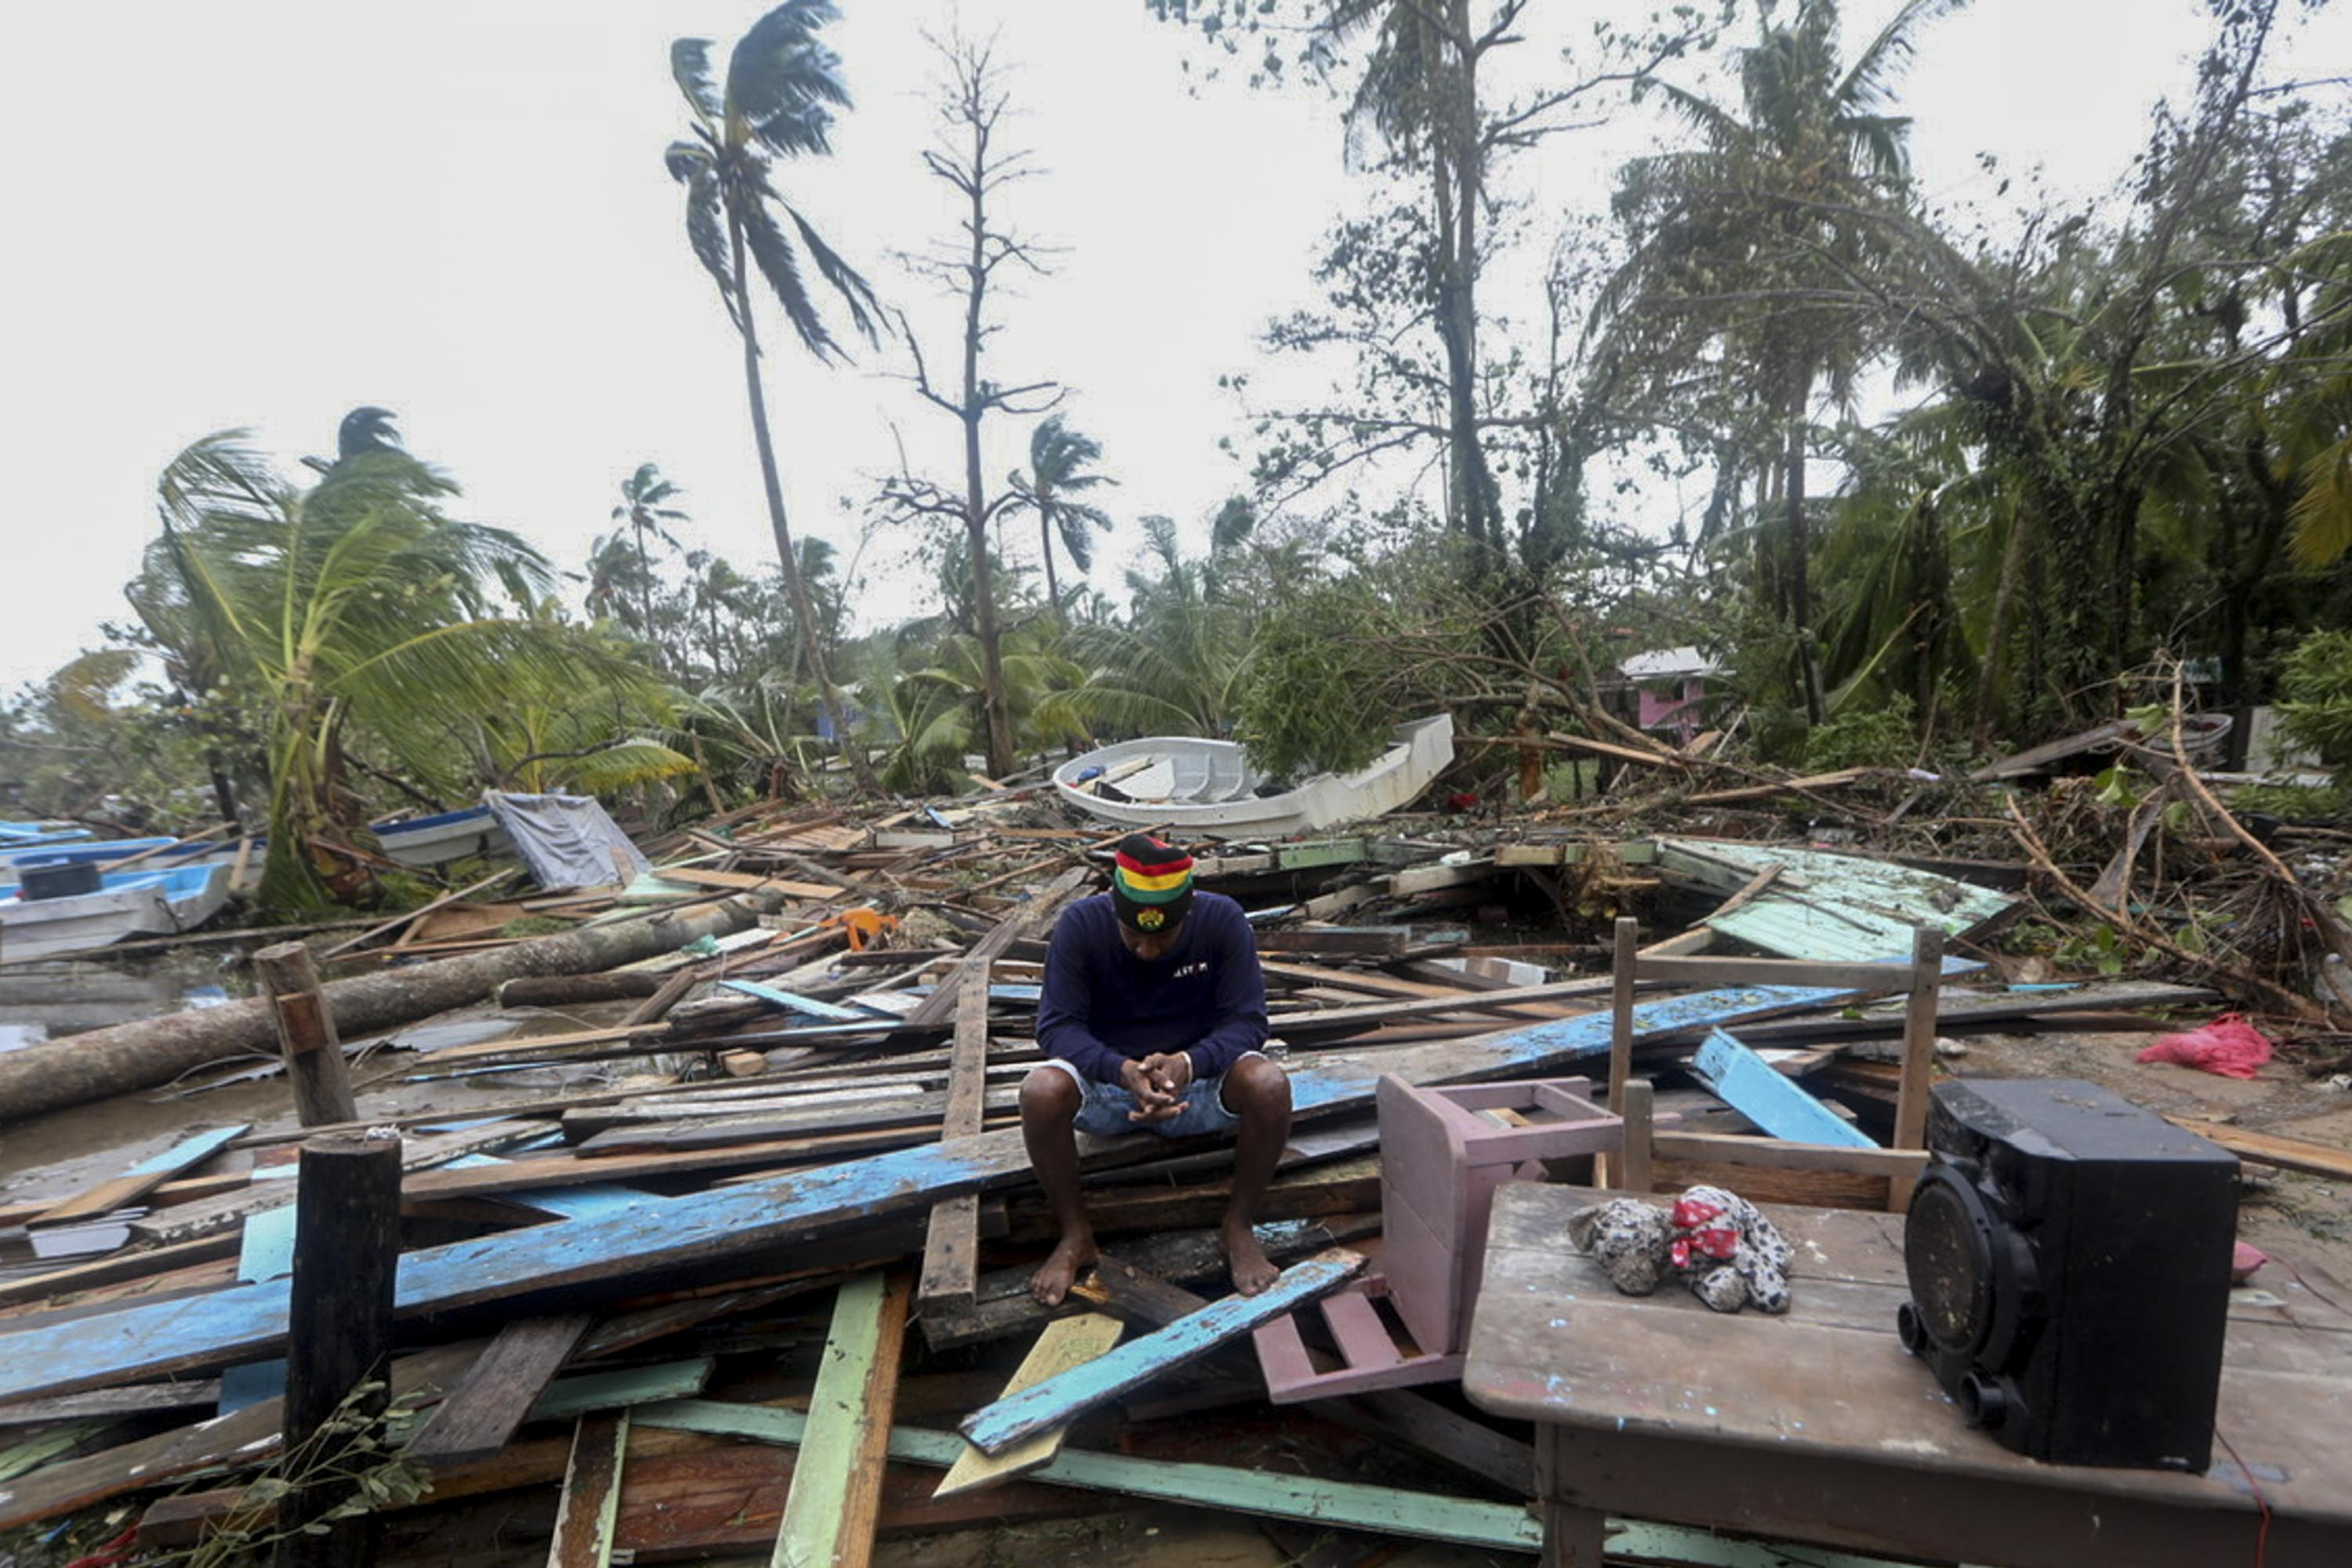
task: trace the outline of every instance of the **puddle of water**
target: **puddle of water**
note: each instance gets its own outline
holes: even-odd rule
[[[111,1025],[152,1017],[190,1007],[217,1005],[229,1000],[239,983],[235,971],[197,955],[179,955],[136,968],[85,961],[63,960],[0,966],[0,1051],[7,1051]]]

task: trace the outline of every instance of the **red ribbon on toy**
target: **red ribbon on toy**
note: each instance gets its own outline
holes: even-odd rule
[[[1670,1218],[1678,1234],[1671,1242],[1670,1252],[1675,1268],[1690,1268],[1694,1255],[1727,1262],[1736,1256],[1740,1238],[1737,1226],[1713,1225],[1725,1212],[1719,1205],[1686,1198],[1675,1203]]]

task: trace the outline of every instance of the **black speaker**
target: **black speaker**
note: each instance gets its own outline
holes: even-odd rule
[[[2084,1081],[1968,1079],[1935,1089],[1926,1131],[1930,1158],[1906,1215],[1905,1244],[1910,1294],[1897,1319],[1904,1346],[1925,1359],[1968,1418],[2015,1451],[2053,1463],[2160,1468],[2202,1473],[2210,1462],[2235,1236],[2238,1163],[2233,1155],[2097,1086]]]

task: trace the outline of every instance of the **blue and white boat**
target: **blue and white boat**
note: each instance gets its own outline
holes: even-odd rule
[[[220,864],[105,873],[95,891],[44,900],[27,900],[14,889],[0,897],[0,964],[96,950],[132,937],[171,935],[195,928],[220,910],[230,897],[230,867]]]
[[[89,829],[64,823],[0,821],[0,846],[21,847],[68,843],[89,840],[94,837]]]
[[[511,850],[511,841],[486,805],[372,826],[385,856],[404,865],[425,867],[457,859]]]
[[[164,850],[181,841],[166,837],[100,841],[88,839],[50,843],[21,843],[0,841],[0,880],[14,882],[16,879],[16,865],[22,859],[37,859],[61,864],[106,863],[151,851]],[[204,844],[187,846],[190,856],[218,846]],[[142,865],[166,858],[158,853]]]

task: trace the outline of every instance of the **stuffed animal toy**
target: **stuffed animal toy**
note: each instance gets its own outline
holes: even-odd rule
[[[1669,1275],[1681,1278],[1698,1299],[1715,1311],[1736,1312],[1750,1303],[1768,1314],[1785,1313],[1790,1300],[1785,1274],[1791,1252],[1787,1242],[1752,1204],[1719,1187],[1700,1186],[1688,1189],[1667,1211],[1633,1198],[1618,1198],[1583,1209],[1570,1218],[1570,1242],[1595,1258],[1622,1293],[1648,1295]]]

